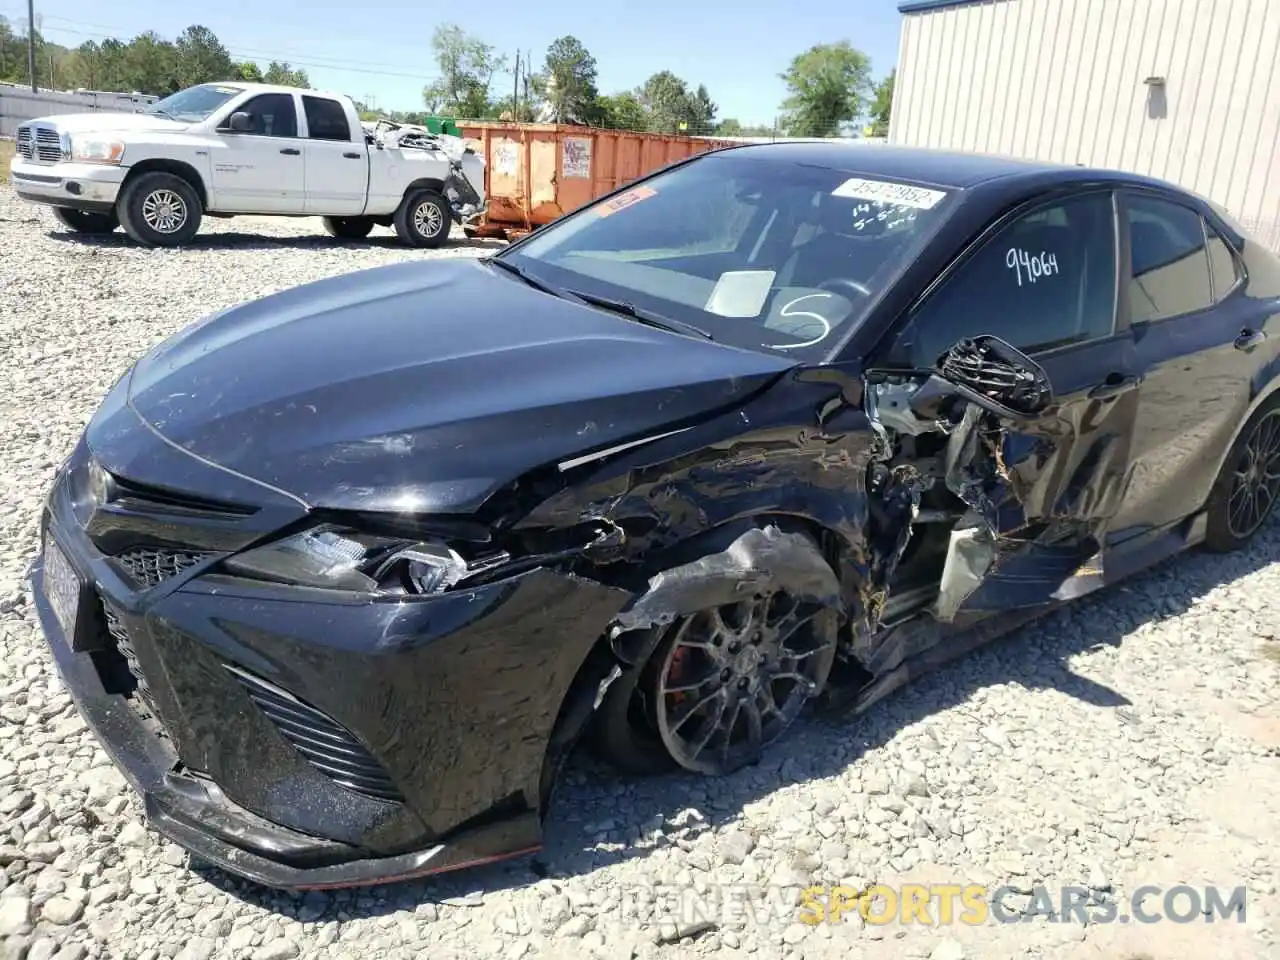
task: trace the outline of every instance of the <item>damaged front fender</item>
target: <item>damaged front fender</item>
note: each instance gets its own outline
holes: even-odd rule
[[[800,532],[784,532],[775,523],[764,527],[751,526],[731,541],[725,549],[654,574],[649,580],[647,589],[615,617],[614,634],[668,625],[681,616],[738,602],[756,594],[783,591],[793,596],[845,613],[840,581],[812,538]]]

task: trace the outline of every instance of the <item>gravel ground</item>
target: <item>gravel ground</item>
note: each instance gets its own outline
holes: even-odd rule
[[[196,863],[142,827],[140,806],[85,728],[52,670],[22,577],[37,544],[38,507],[48,482],[107,388],[150,345],[214,309],[326,275],[418,257],[478,255],[493,244],[458,246],[433,254],[399,248],[386,230],[362,245],[331,243],[315,220],[211,221],[195,247],[184,252],[143,251],[119,236],[91,244],[59,231],[52,218],[0,187],[0,777],[0,955],[11,958],[319,958],[584,957],[933,958],[996,957],[1235,958],[1280,956],[1276,852],[1280,818],[1280,524],[1272,525],[1249,552],[1225,558],[1193,554],[1045,620],[916,684],[859,720],[804,722],[755,769],[716,782],[679,776],[631,783],[582,760],[574,764],[553,814],[543,857],[395,888],[293,897],[250,887]],[[694,890],[704,908],[765,884],[782,893],[809,885],[917,882],[1011,884],[1024,911],[1036,885],[1090,887],[1093,898],[1126,897],[1140,884],[1248,887],[1246,923],[1059,924],[1038,916],[1008,925],[867,924],[854,914],[839,924],[804,925],[790,909],[714,913],[718,922],[695,923],[666,893]]]

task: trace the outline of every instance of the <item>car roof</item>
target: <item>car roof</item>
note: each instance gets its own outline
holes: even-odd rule
[[[344,95],[313,88],[300,88],[292,86],[269,84],[258,82],[234,80],[236,81],[226,81],[210,82],[205,86],[218,86],[235,88],[246,91],[251,91],[259,93],[301,93],[332,98],[338,98]]]
[[[824,140],[793,140],[735,146],[715,152],[720,155],[750,156],[821,167],[866,176],[880,176],[956,189],[966,189],[991,180],[1012,178],[1077,180],[1108,180],[1169,188],[1173,185],[1138,175],[1118,171],[984,154],[882,144]]]

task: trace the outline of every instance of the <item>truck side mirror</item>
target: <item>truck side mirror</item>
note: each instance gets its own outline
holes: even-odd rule
[[[232,132],[244,133],[251,132],[253,128],[253,122],[251,117],[247,112],[237,111],[230,116],[228,126]]]

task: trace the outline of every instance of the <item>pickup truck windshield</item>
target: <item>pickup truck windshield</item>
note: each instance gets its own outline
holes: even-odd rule
[[[158,101],[147,108],[145,112],[155,114],[182,121],[197,122],[204,120],[231,98],[242,92],[239,87],[217,84],[205,84],[182,90]]]
[[[864,318],[871,305],[934,233],[954,203],[949,191],[787,160],[730,151],[699,158],[546,226],[501,257],[552,288],[590,294],[703,329],[717,341],[746,348],[775,352],[806,362],[821,362]]]

